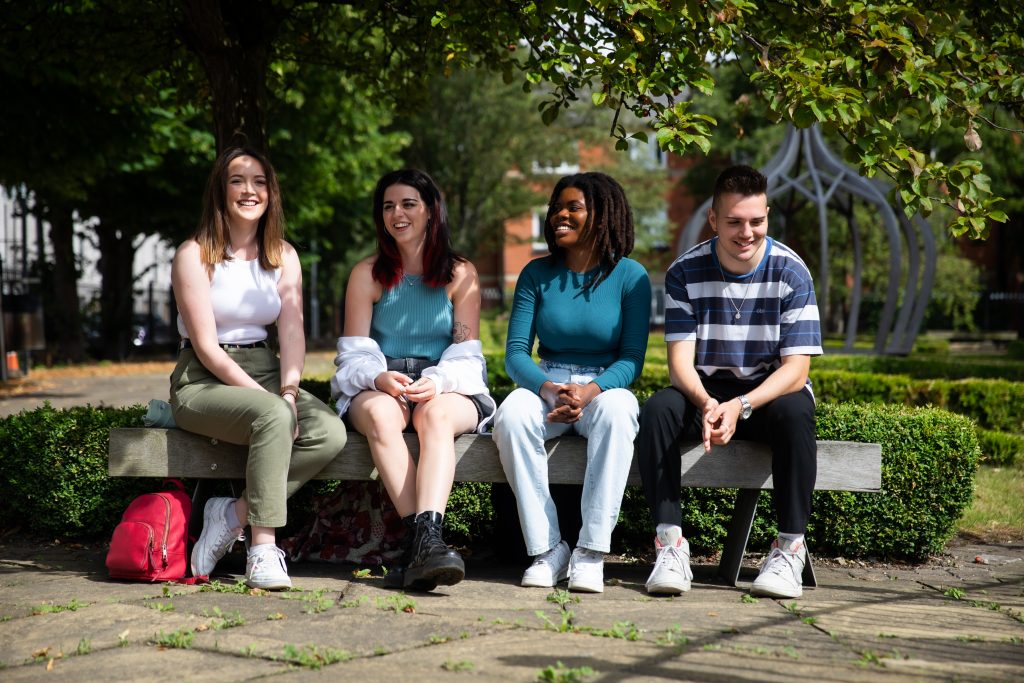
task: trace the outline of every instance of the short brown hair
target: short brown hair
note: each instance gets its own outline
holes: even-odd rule
[[[721,172],[715,182],[712,199],[712,207],[717,209],[720,197],[724,194],[738,194],[745,197],[763,194],[767,194],[767,177],[755,168],[747,165],[734,165]]]

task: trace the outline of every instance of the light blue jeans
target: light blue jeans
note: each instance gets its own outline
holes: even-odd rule
[[[612,531],[616,523],[634,451],[634,442],[638,429],[639,406],[635,396],[628,389],[611,389],[600,393],[583,411],[579,421],[569,424],[546,421],[546,416],[551,408],[535,392],[519,387],[502,402],[494,419],[494,438],[505,474],[516,497],[521,526],[528,554],[534,557],[553,548],[562,540],[556,510],[548,485],[548,455],[543,442],[565,434],[574,432],[587,439],[587,462],[581,502],[583,524],[577,546],[608,553]],[[586,384],[603,371],[599,368],[541,361],[540,366],[551,382]]]

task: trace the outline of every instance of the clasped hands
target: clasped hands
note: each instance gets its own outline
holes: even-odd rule
[[[720,404],[716,398],[708,398],[702,408],[703,415],[702,420],[702,438],[705,452],[710,452],[712,445],[727,445],[734,435],[742,407],[737,400],[730,400]]]
[[[427,401],[435,397],[437,393],[435,382],[429,377],[421,377],[414,382],[411,378],[404,374],[396,371],[387,371],[380,373],[373,382],[377,390],[397,398],[403,398],[414,403],[419,403]]]
[[[584,408],[601,392],[600,386],[592,382],[583,385],[572,383],[558,383],[547,381],[541,386],[541,398],[552,408],[545,417],[549,422],[572,423],[578,421]]]

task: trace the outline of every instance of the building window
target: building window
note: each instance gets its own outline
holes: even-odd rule
[[[667,153],[661,149],[658,145],[656,137],[652,133],[646,143],[638,142],[629,146],[629,153],[632,160],[643,168],[650,169],[667,168]]]
[[[531,242],[532,250],[536,253],[547,252],[548,248],[544,235],[544,225],[547,213],[547,206],[542,206],[533,210],[531,216]]]

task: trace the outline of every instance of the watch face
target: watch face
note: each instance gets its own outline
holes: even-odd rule
[[[739,400],[741,404],[741,409],[740,418],[744,420],[748,419],[752,413],[752,406],[744,397],[740,397]]]

